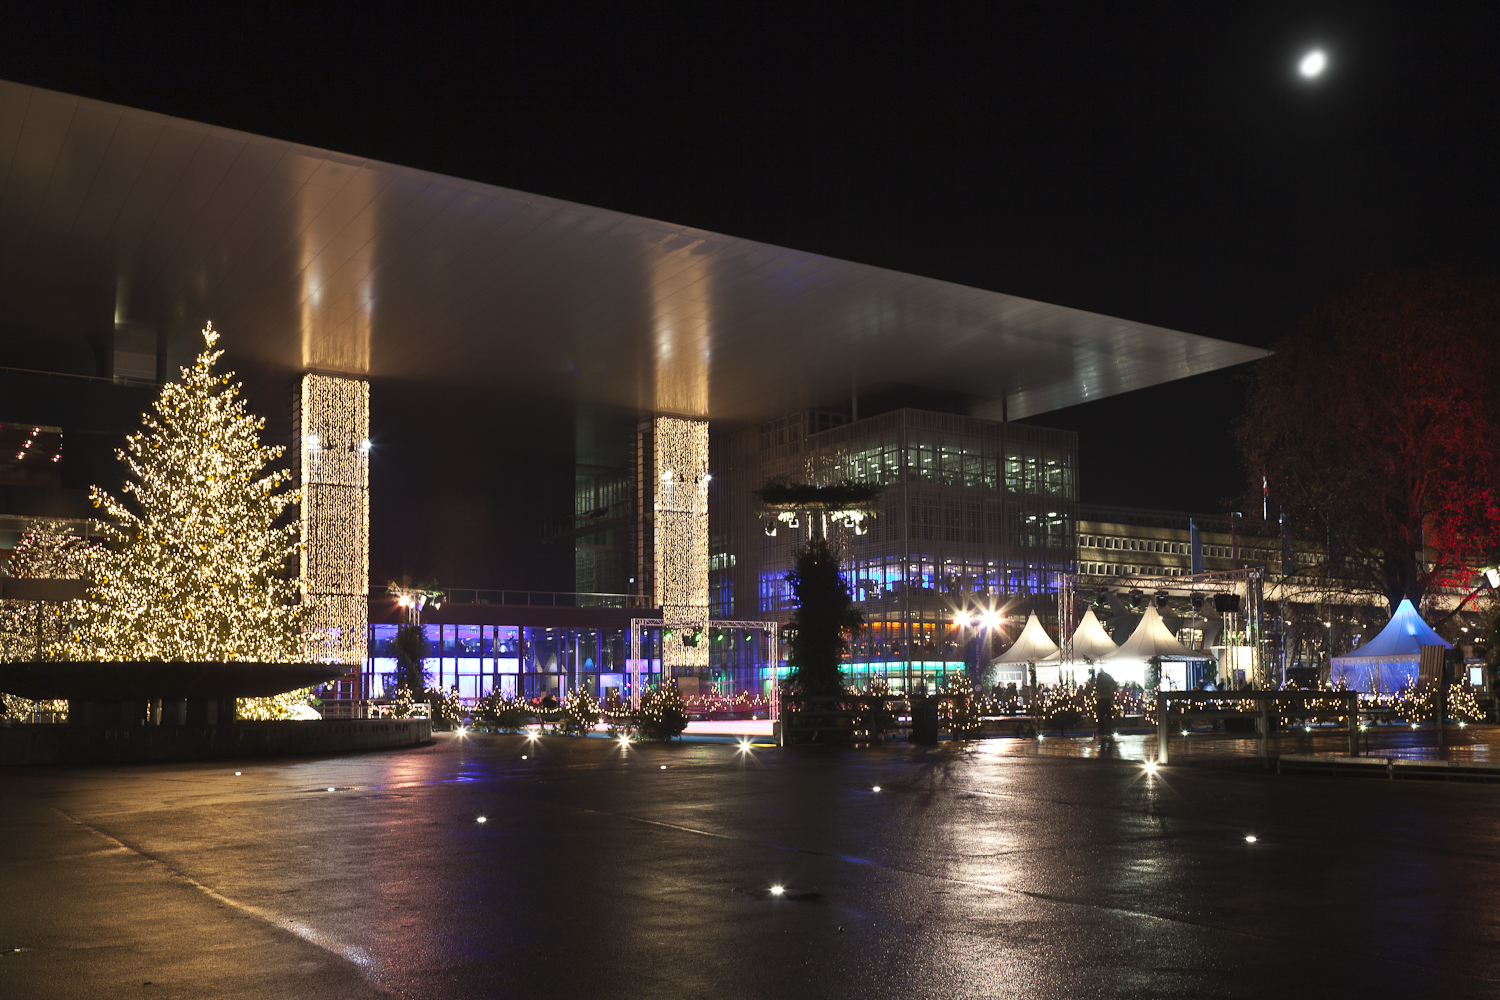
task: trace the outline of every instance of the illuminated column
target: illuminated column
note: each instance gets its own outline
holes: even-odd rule
[[[369,383],[361,379],[309,373],[302,377],[297,410],[300,456],[302,552],[300,576],[301,592],[313,608],[308,626],[310,658],[361,666],[366,660],[369,571]]]
[[[655,416],[653,429],[655,486],[654,519],[654,564],[656,593],[665,622],[700,625],[704,635],[695,647],[682,643],[683,628],[663,643],[662,660],[663,680],[677,676],[687,666],[699,674],[708,665],[709,641],[706,628],[709,615],[708,562],[709,532],[708,505],[708,421]]]

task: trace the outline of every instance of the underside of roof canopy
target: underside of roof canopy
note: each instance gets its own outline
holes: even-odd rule
[[[964,396],[973,416],[1017,418],[1252,360],[1265,352],[1242,345],[639,217],[0,81],[0,365],[103,375],[98,359],[118,330],[146,329],[158,336],[169,366],[190,358],[205,320],[222,329],[231,364],[397,378],[463,386],[522,388],[537,395],[729,421],[753,421],[848,399],[851,386],[916,385]]]

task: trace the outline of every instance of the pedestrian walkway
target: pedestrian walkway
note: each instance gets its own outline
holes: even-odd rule
[[[1359,755],[1401,759],[1500,762],[1500,726],[1472,725],[1462,729],[1450,725],[1445,734],[1446,747],[1438,748],[1438,733],[1434,727],[1373,727],[1360,735]],[[1045,736],[1041,738],[1005,738],[983,741],[988,751],[1003,755],[1089,758],[1143,761],[1156,759],[1157,737],[1156,733],[1112,736]],[[1168,743],[1171,764],[1258,764],[1259,750],[1257,738],[1238,734],[1196,733],[1189,736],[1173,735]],[[1296,731],[1271,736],[1269,753],[1272,759],[1283,755],[1348,756],[1347,730],[1316,729],[1310,732]]]

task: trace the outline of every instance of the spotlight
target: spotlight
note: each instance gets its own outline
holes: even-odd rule
[[[783,886],[779,885],[772,885],[769,890],[770,894],[774,896],[781,896],[785,891]]]
[[[1144,769],[1148,774],[1152,774],[1156,773],[1158,766],[1156,762],[1147,760],[1144,764]]]
[[[523,760],[527,760],[529,756],[525,755],[522,755],[521,759]]]
[[[666,769],[666,765],[662,765],[661,764],[660,769]]]
[[[329,793],[337,791],[334,787],[330,787],[326,789]]]
[[[1252,834],[1246,836],[1244,840],[1248,843],[1253,843],[1257,842],[1257,837]]]
[[[237,771],[233,773],[236,775],[234,776],[241,776],[243,772]]]
[[[461,725],[456,728],[456,733],[458,736],[462,736],[466,735],[467,731],[467,727]]]
[[[877,785],[873,787],[873,791],[877,793],[881,791],[881,786]]]
[[[487,821],[487,817],[482,815],[478,816],[476,821],[481,824],[486,823]]]

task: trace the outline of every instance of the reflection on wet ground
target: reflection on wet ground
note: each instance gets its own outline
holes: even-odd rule
[[[1443,735],[1444,746],[1438,747],[1439,736],[1433,727],[1377,726],[1359,734],[1359,755],[1389,758],[1471,761],[1500,761],[1500,726],[1472,725],[1461,728],[1451,725]],[[981,741],[991,752],[1003,755],[1110,759],[1141,761],[1157,759],[1157,734],[1128,733],[1114,736],[1072,735],[1045,735],[1041,739],[1007,738]],[[1259,760],[1258,740],[1234,734],[1196,732],[1189,736],[1173,735],[1169,741],[1169,759],[1174,763],[1252,763]],[[1348,754],[1348,731],[1318,728],[1275,734],[1269,741],[1269,753],[1272,758],[1282,755],[1342,756]]]
[[[991,740],[930,747],[751,749],[712,743],[620,746],[606,741],[473,735],[413,751],[305,761],[8,771],[0,792],[0,996],[421,997],[1082,997],[1496,995],[1500,897],[1500,788],[1293,777],[1209,766],[1149,770],[1139,762],[1154,738]]]

